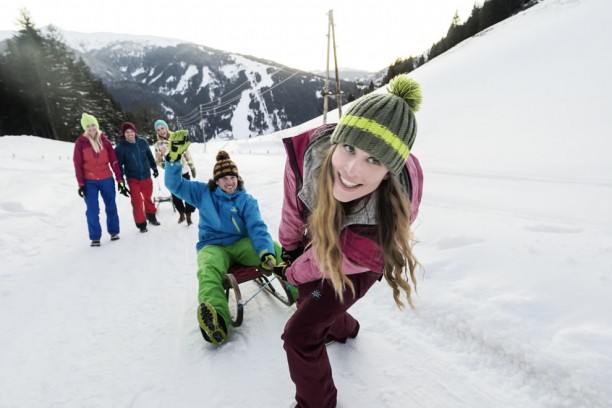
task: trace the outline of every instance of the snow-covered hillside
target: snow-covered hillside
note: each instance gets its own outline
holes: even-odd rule
[[[425,170],[424,197],[414,231],[420,242],[415,249],[424,269],[419,276],[417,312],[397,311],[386,283],[378,283],[352,310],[362,328],[357,339],[328,347],[341,407],[500,408],[609,408],[612,404],[609,380],[612,376],[612,216],[612,168],[611,151],[612,55],[605,52],[612,34],[612,4],[606,0],[547,0],[458,46],[412,73],[423,87],[424,102],[417,116],[419,131],[414,149]],[[26,136],[0,137],[0,260],[0,408],[79,407],[289,407],[294,396],[280,336],[292,310],[262,293],[246,305],[244,325],[230,333],[230,341],[219,349],[202,341],[196,321],[196,228],[176,224],[177,215],[163,202],[157,216],[163,224],[142,235],[133,224],[129,199],[117,197],[123,231],[117,243],[104,236],[101,248],[89,248],[82,200],[78,197],[71,158],[73,145]],[[247,140],[198,144],[191,146],[201,182],[209,179],[217,150],[226,149],[237,164],[249,190],[257,198],[274,237],[278,237],[284,159],[281,138],[321,123],[319,119],[291,130]],[[156,181],[156,194],[164,194],[163,172]],[[245,299],[257,288],[247,283],[242,286]]]

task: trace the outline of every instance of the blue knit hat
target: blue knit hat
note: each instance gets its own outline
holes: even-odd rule
[[[161,126],[165,127],[168,131],[169,129],[169,127],[167,123],[163,120],[159,119],[154,124],[154,130],[157,130],[158,127]]]

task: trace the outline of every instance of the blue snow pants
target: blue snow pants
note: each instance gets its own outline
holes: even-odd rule
[[[101,180],[85,180],[86,190],[86,194],[84,199],[86,204],[86,216],[90,240],[100,240],[102,234],[102,230],[99,217],[100,210],[98,194],[101,195],[105,206],[107,230],[109,234],[118,234],[120,230],[119,220],[115,198],[116,197],[115,188],[115,183],[112,177]]]

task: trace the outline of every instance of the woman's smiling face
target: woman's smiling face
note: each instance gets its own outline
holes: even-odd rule
[[[96,134],[98,129],[97,125],[93,124],[88,124],[86,127],[86,133],[91,137],[95,137]]]
[[[334,198],[341,202],[349,202],[363,197],[373,192],[387,176],[388,172],[387,167],[364,150],[345,144],[338,144],[332,155],[331,161],[334,174],[333,191]]]

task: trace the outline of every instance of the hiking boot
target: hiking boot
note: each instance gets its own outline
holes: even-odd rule
[[[137,229],[138,227],[141,233],[146,233],[148,231],[147,228],[147,222],[145,221],[141,223],[136,223]]]
[[[156,218],[156,214],[154,213],[146,214],[146,218],[150,224],[157,226],[161,225],[160,224],[157,220]]]
[[[115,241],[120,239],[120,238],[119,234],[111,234],[111,241]]]
[[[91,246],[94,247],[100,247],[101,245],[101,244],[100,240],[92,240],[91,242]]]
[[[187,222],[187,226],[192,225],[191,212],[190,214],[189,212],[185,214]]]
[[[205,340],[214,344],[218,345],[226,340],[227,336],[226,326],[222,318],[220,318],[213,306],[205,302],[204,302],[199,305],[197,312],[197,316],[201,332]]]
[[[185,221],[185,213],[181,212],[180,211],[179,216],[178,222],[179,224]]]

